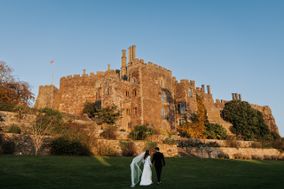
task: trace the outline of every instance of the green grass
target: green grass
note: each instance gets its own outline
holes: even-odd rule
[[[78,189],[102,189],[129,188],[130,184],[130,171],[129,166],[131,158],[116,157],[108,158],[82,157],[37,157],[15,156],[0,156],[0,189],[55,189],[59,188]],[[225,160],[202,159],[188,158],[172,158],[167,160],[167,165],[163,172],[163,182],[160,186],[155,184],[147,188],[164,188],[162,189],[187,188],[191,189],[202,188],[218,189],[227,188],[250,189],[255,188],[260,189],[283,188],[284,184],[284,161],[247,161]],[[156,180],[155,173],[153,180]]]

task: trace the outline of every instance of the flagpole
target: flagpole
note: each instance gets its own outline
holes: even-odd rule
[[[54,59],[50,61],[50,63],[52,67],[51,73],[52,71],[51,76],[51,85],[54,85],[54,68],[55,70],[54,66],[55,60]]]

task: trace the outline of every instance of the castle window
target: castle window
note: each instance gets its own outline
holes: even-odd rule
[[[167,97],[164,91],[163,91],[161,95],[161,99],[162,103],[166,103],[167,101]]]
[[[178,125],[181,126],[186,122],[185,119],[182,118],[178,120]]]
[[[106,91],[106,94],[109,95],[110,95],[111,91],[111,88],[109,86]]]
[[[138,108],[136,106],[134,109],[134,115],[137,115],[138,113]]]
[[[126,109],[126,114],[129,115],[130,115],[130,110],[128,109]]]
[[[133,96],[136,96],[137,94],[137,92],[135,88],[133,91]]]
[[[161,112],[161,116],[164,120],[166,116],[166,113],[164,107],[162,107]]]
[[[186,110],[186,103],[185,102],[182,102],[178,103],[178,111],[180,114],[184,114]]]
[[[128,98],[129,96],[129,91],[126,91],[125,94]]]
[[[192,89],[189,89],[188,92],[188,97],[192,97],[193,96],[193,92]]]

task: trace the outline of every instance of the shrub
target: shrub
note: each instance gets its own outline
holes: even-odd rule
[[[170,137],[169,137],[164,140],[163,141],[164,144],[173,145],[175,145],[177,143],[176,140]]]
[[[77,156],[89,155],[91,154],[89,148],[81,143],[80,141],[75,140],[71,140],[61,137],[56,139],[55,139],[51,142],[50,147],[51,145],[51,154],[56,155],[79,155]]]
[[[15,151],[15,142],[10,140],[4,140],[2,144],[2,153],[5,154],[13,154]]]
[[[221,113],[221,117],[222,116],[224,120],[231,122],[233,126],[232,128],[232,132],[236,134],[237,136],[241,136],[244,140],[254,140],[263,139],[272,140],[272,136],[269,130],[267,125],[265,124],[262,113],[252,108],[248,102],[236,100],[234,100],[225,104],[225,106]]]
[[[22,134],[21,133],[21,128],[16,125],[17,124],[12,124],[8,129],[8,133]]]
[[[207,139],[217,139],[221,140],[226,139],[227,135],[227,132],[226,131],[221,125],[217,124],[206,123],[205,126],[205,133],[204,133]]]
[[[135,146],[133,142],[125,141],[120,141],[121,151],[122,149],[122,155],[125,156],[131,156],[135,155]]]
[[[145,138],[154,134],[154,130],[153,129],[146,125],[137,125],[139,126],[135,126],[133,130],[130,132],[129,137],[133,139],[134,140],[144,140]]]
[[[117,128],[113,126],[110,126],[106,128],[100,135],[102,137],[106,139],[116,139],[116,130]]]
[[[118,110],[117,106],[113,105],[109,107],[102,108],[101,105],[101,101],[97,101],[94,103],[86,103],[84,106],[83,113],[85,113],[89,116],[88,117],[95,121],[99,125],[104,123],[113,125],[116,122],[120,115],[120,111]]]

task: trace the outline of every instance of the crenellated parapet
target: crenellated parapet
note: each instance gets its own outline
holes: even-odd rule
[[[195,81],[186,79],[178,80],[172,75],[172,71],[152,62],[145,62],[143,59],[137,58],[136,49],[136,45],[131,45],[127,50],[123,49],[121,53],[121,63],[120,70],[113,70],[109,63],[105,71],[87,72],[84,68],[81,74],[76,74],[63,77],[60,80],[60,85],[59,89],[52,85],[40,86],[38,96],[35,105],[36,108],[50,107],[60,111],[76,115],[81,115],[85,102],[93,102],[100,101],[103,107],[115,104],[123,112],[118,124],[125,130],[131,129],[133,126],[141,124],[150,124],[158,128],[174,128],[192,114],[198,112],[198,97],[201,97],[202,101],[207,113],[209,123],[216,123],[222,125],[230,135],[230,130],[231,124],[222,119],[220,112],[228,101],[218,99],[214,100],[211,86],[204,84],[197,86]],[[262,112],[265,120],[271,130],[278,132],[271,110],[268,106],[264,106],[252,105],[252,107]],[[232,93],[232,100],[242,100],[240,93]]]

